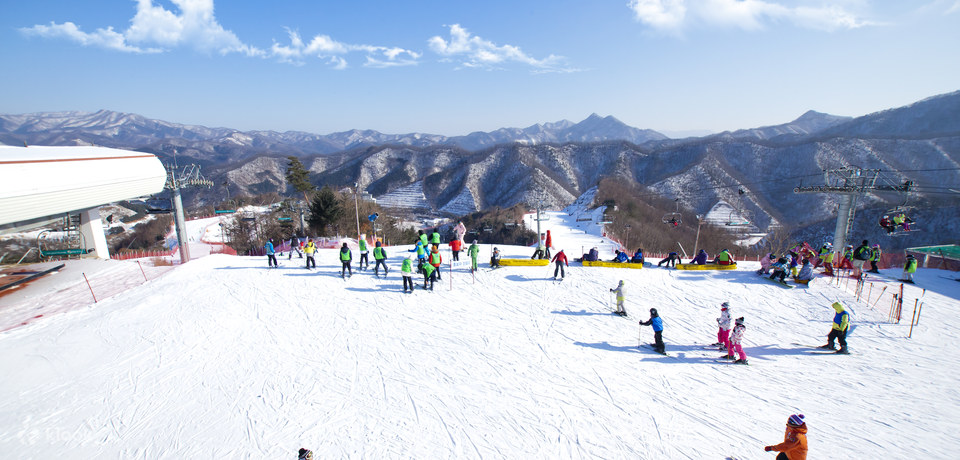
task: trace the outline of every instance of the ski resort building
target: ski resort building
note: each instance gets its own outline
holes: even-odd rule
[[[0,234],[49,225],[58,225],[69,237],[71,247],[57,249],[55,255],[77,255],[88,254],[100,258],[110,258],[99,213],[99,206],[118,201],[159,193],[163,189],[166,179],[165,170],[157,156],[147,153],[92,146],[36,146],[24,147],[0,146],[0,222]]]

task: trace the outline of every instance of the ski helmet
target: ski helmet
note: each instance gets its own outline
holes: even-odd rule
[[[658,315],[657,309],[656,308],[652,308],[651,307],[650,312],[651,317],[657,317]]]
[[[798,427],[804,424],[804,414],[795,414],[788,417],[787,425],[794,426]]]
[[[729,302],[723,302],[721,305],[722,309],[725,310],[729,308]]]
[[[744,323],[744,317],[740,317],[735,320],[735,324],[739,325],[743,325]]]

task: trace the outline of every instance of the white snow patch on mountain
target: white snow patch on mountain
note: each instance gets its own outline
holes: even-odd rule
[[[418,181],[396,189],[386,194],[380,196],[376,198],[378,204],[385,207],[411,209],[427,209],[431,207],[423,191],[423,181]]]

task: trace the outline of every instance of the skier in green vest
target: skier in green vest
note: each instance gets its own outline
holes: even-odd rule
[[[423,268],[424,278],[424,290],[428,289],[427,286],[428,281],[430,285],[429,290],[433,291],[433,286],[436,279],[436,273],[437,269],[433,265],[429,264],[424,264]]]
[[[364,235],[361,236],[358,240],[360,255],[360,259],[358,265],[358,269],[362,271],[365,267],[364,263],[366,262],[366,269],[369,265],[367,243]]]
[[[903,277],[902,281],[912,284],[915,284],[913,280],[913,275],[916,271],[918,263],[917,259],[911,254],[908,254],[904,267],[903,272]]]
[[[401,273],[403,281],[403,293],[411,292],[412,294],[414,286],[412,279],[412,263],[411,256],[407,255],[402,263],[401,269]],[[408,284],[409,286],[409,292],[408,289]]]
[[[352,258],[352,253],[348,246],[346,242],[344,242],[341,248],[339,254],[342,265],[341,276],[343,279],[346,271],[349,271],[349,275],[352,276],[352,270],[351,266]]]
[[[384,269],[384,276],[388,276],[388,269],[386,263],[387,254],[380,241],[376,241],[376,246],[373,251],[375,262],[375,275],[379,277],[379,267],[382,265]]]

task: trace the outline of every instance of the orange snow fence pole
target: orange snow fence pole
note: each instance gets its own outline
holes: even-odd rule
[[[85,274],[86,273],[82,273],[83,276],[93,297],[95,303],[97,303],[97,300],[88,280]]]

